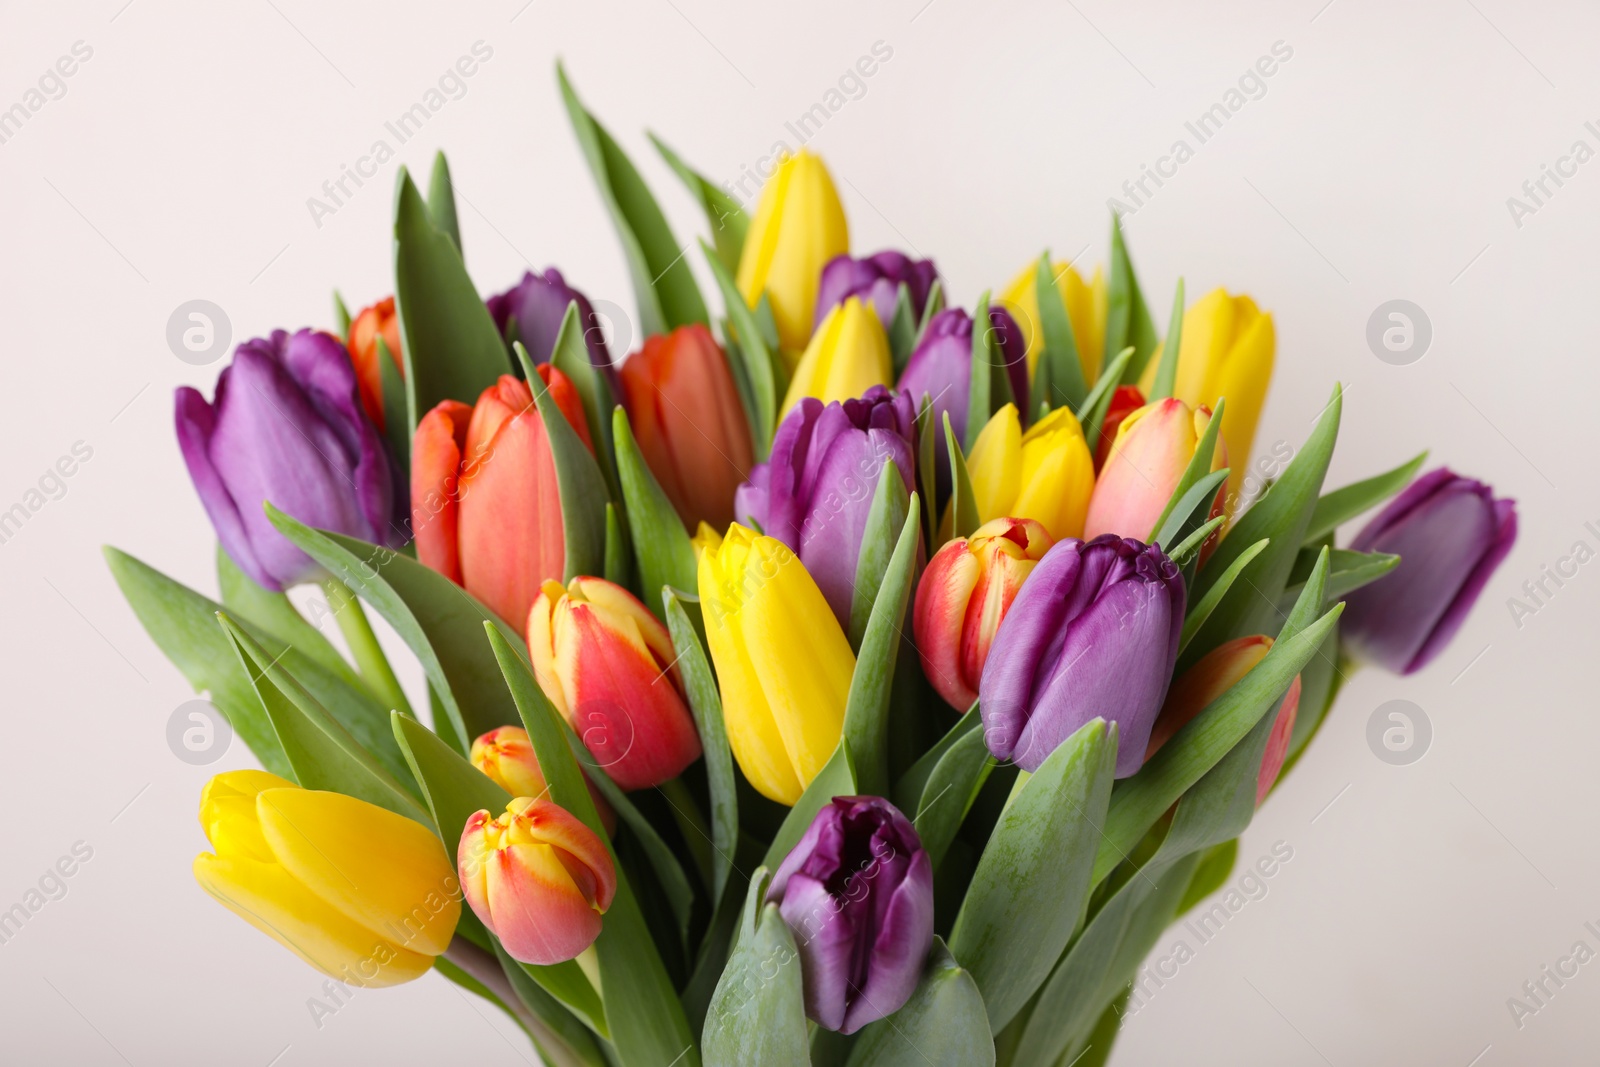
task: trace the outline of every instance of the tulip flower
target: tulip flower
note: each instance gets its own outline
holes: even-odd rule
[[[886,464],[894,463],[908,492],[914,487],[915,411],[911,399],[876,386],[858,398],[829,403],[806,397],[787,415],[775,433],[769,461],[753,468],[750,479],[736,492],[735,511],[741,522],[754,524],[795,551],[842,624],[848,623],[860,550],[877,485]]]
[[[470,761],[477,769],[499,785],[514,797],[544,798],[548,785],[526,729],[515,726],[502,726],[487,732],[474,740],[470,750]],[[586,784],[601,821],[608,833],[614,833],[616,825],[615,811],[585,775]]]
[[[460,884],[468,905],[512,957],[524,963],[546,966],[578,957],[600,935],[603,915],[611,905],[617,884],[614,862],[607,846],[580,820],[550,800],[518,796],[497,819],[484,809],[473,814],[464,826],[458,849]]]
[[[1153,537],[1154,527],[1178,485],[1212,416],[1209,408],[1192,409],[1182,401],[1171,397],[1143,406],[1124,418],[1093,491],[1086,516],[1084,536],[1091,539],[1106,533],[1142,538]],[[1226,451],[1220,440],[1213,452],[1210,470],[1219,470],[1227,465]],[[1210,515],[1222,514],[1226,491],[1219,487]]]
[[[1087,284],[1074,267],[1066,263],[1052,263],[1057,288],[1065,305],[1085,382],[1092,385],[1098,377],[1102,362],[1107,313],[1107,285],[1102,271],[1098,266]],[[1036,287],[1037,262],[1024,268],[1002,294],[1001,300],[1015,316],[1025,338],[1028,368],[1031,377],[1043,348]]]
[[[849,1034],[902,1008],[916,987],[933,940],[934,907],[932,865],[911,822],[889,801],[872,796],[840,796],[822,808],[773,876],[767,895],[793,933],[800,960],[806,1014],[823,1028]]]
[[[964,309],[948,307],[935,315],[902,372],[898,389],[919,406],[924,395],[931,399],[934,427],[942,426],[943,416],[948,412],[957,440],[965,440],[971,380],[972,320]],[[1023,357],[1020,327],[1005,308],[994,304],[989,310],[991,326],[1000,345],[999,358],[1004,361],[1013,396],[1020,403],[1026,404],[1029,385],[1026,362]],[[941,447],[935,454],[946,456]]]
[[[621,367],[622,396],[641,454],[687,527],[693,528],[701,520],[722,528],[734,518],[734,493],[753,465],[751,433],[742,403],[724,354],[705,326],[693,323],[664,336],[651,336]]]
[[[871,304],[886,332],[891,328],[897,308],[899,285],[906,284],[912,313],[919,322],[938,272],[931,260],[914,260],[897,251],[887,250],[856,260],[845,253],[828,261],[822,272],[813,325],[815,331],[830,310],[852,295]]]
[[[555,466],[546,431],[527,384],[506,374],[481,394],[474,408],[452,400],[441,401],[417,426],[412,452],[412,517],[419,561],[463,586],[521,633],[542,582],[564,577],[565,544]],[[537,370],[559,409],[587,446],[589,438],[581,401],[570,380],[548,363]]]
[[[1058,542],[1035,566],[996,633],[979,684],[979,705],[989,752],[1031,772],[1082,725],[1098,717],[1117,724],[1120,735],[1115,777],[1130,777],[1142,765],[1150,733],[1164,699],[1176,659],[1187,595],[1180,570],[1157,546],[1108,535],[1086,542],[1073,538]]]
[[[1452,639],[1488,581],[1510,551],[1517,537],[1517,516],[1515,500],[1494,497],[1492,487],[1441,468],[1419,478],[1377,515],[1349,545],[1356,551],[1400,554],[1402,560],[1390,573],[1348,595],[1341,623],[1341,640],[1355,657],[1400,674],[1414,673],[1437,656]]]
[[[527,618],[530,658],[541,689],[581,737],[599,767],[624,791],[655,786],[678,776],[703,750],[672,666],[677,659],[667,630],[629,591],[597,577],[575,577],[566,588],[556,581],[546,581]]]
[[[832,180],[820,158],[804,149],[784,158],[766,184],[746,235],[737,275],[737,287],[749,306],[756,307],[763,292],[767,293],[782,350],[791,357],[805,348],[813,328],[822,269],[831,259],[849,251],[848,226]]]
[[[1192,407],[1203,405],[1214,409],[1220,397],[1227,397],[1220,433],[1231,455],[1238,459],[1228,483],[1229,496],[1236,498],[1245,475],[1260,414],[1269,387],[1274,363],[1275,335],[1271,314],[1263,313],[1249,296],[1232,297],[1221,287],[1202,298],[1185,312],[1174,395]],[[1160,361],[1159,353],[1149,360],[1141,385],[1148,396]]]
[[[242,571],[272,592],[324,576],[322,568],[278,532],[264,513],[265,501],[306,524],[395,549],[405,543],[407,504],[404,482],[381,436],[358,404],[355,374],[344,347],[333,336],[305,329],[291,335],[281,330],[238,346],[232,363],[218,378],[213,403],[188,386],[176,390],[175,418],[178,443],[199,496],[225,550]]]
[[[840,739],[855,659],[845,633],[800,559],[782,542],[734,523],[724,538],[702,540],[698,566],[698,588],[705,620],[708,649],[719,680],[725,721],[732,751],[749,782],[765,796],[791,807],[832,755]]]
[[[828,402],[860,396],[873,386],[887,386],[893,379],[892,359],[886,335],[876,315],[856,297],[849,297],[840,305],[831,310],[811,339],[794,370],[780,413],[787,414],[804,398],[813,397]]]
[[[396,371],[404,376],[399,320],[395,312],[395,300],[391,295],[363,309],[350,324],[347,347],[356,375],[362,405],[368,416],[381,432],[386,428],[382,382],[379,363],[378,338],[382,338],[389,351]]]
[[[1028,575],[1055,541],[1042,525],[1034,520],[1003,518],[984,524],[971,537],[951,540],[932,557],[919,583],[913,613],[914,633],[925,676],[948,704],[964,713],[977,698],[979,683],[995,634]]]
[[[1097,473],[1103,469],[1120,425],[1125,418],[1144,406],[1146,402],[1143,392],[1136,386],[1118,386],[1114,390],[1102,422],[1095,451],[1095,468]]]
[[[202,791],[200,821],[215,853],[201,853],[192,864],[197,882],[213,897],[323,973],[349,985],[372,988],[408,982],[427,972],[449,945],[459,919],[461,890],[445,849],[431,827],[341,793],[308,790],[265,771],[239,770],[213,776]]]
[[[997,411],[983,428],[967,461],[980,522],[1002,517],[1028,518],[1039,521],[1054,539],[1077,537],[1083,532],[1086,513],[1095,482],[1093,463],[1081,427],[1070,409],[1057,408],[1023,433],[1015,404],[1008,404]]]
[[[577,301],[580,323],[592,365],[606,375],[614,396],[618,393],[615,369],[604,339],[601,323],[590,302],[584,294],[568,285],[559,270],[551,266],[542,275],[526,271],[518,285],[486,300],[486,306],[508,344],[513,340],[521,341],[536,364],[550,360],[569,304]]]
[[[1144,759],[1148,759],[1206,707],[1234,686],[1263,659],[1275,641],[1266,635],[1247,635],[1225,643],[1209,652],[1173,682],[1151,733]],[[1260,804],[1275,782],[1286,758],[1297,714],[1302,685],[1300,676],[1296,674],[1283,698],[1271,729],[1258,776],[1256,802]]]

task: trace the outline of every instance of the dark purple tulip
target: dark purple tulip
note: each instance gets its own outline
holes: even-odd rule
[[[754,524],[795,551],[843,625],[847,626],[859,555],[873,499],[885,463],[894,462],[909,493],[914,485],[915,412],[910,398],[876,385],[860,398],[826,404],[806,397],[789,412],[775,433],[769,461],[757,465],[735,494],[735,513],[741,523]]]
[[[924,393],[933,401],[934,426],[942,426],[942,416],[948,411],[957,440],[965,438],[970,392],[972,319],[964,309],[948,307],[934,316],[920,342],[909,358],[897,387],[919,407]],[[989,308],[990,319],[1019,412],[1026,426],[1028,377],[1024,343],[1019,326],[1005,308],[996,305]]]
[[[502,334],[506,333],[510,318],[516,318],[515,339],[524,345],[535,363],[544,363],[550,359],[569,303],[576,300],[591,363],[605,373],[615,396],[621,395],[613,363],[605,342],[600,322],[586,296],[568,285],[558,269],[550,267],[542,275],[526,271],[519,284],[503,293],[487,298],[486,305]]]
[[[813,328],[820,324],[830,310],[852,296],[871,302],[885,330],[889,330],[896,312],[899,284],[906,283],[913,313],[920,318],[938,272],[931,260],[913,260],[898,251],[886,250],[857,260],[846,254],[837,255],[825,265],[821,274]]]
[[[1401,674],[1413,673],[1437,656],[1456,633],[1487,582],[1513,546],[1517,532],[1516,505],[1513,499],[1495,499],[1490,486],[1441,468],[1418,478],[1361,531],[1349,547],[1358,551],[1393,553],[1403,558],[1391,573],[1347,595],[1340,636],[1357,657]]]
[[[219,375],[212,404],[191,387],[176,390],[176,429],[179,446],[202,502],[227,553],[241,569],[263,587],[276,591],[323,574],[320,566],[276,531],[263,512],[264,501],[305,523],[392,548],[406,543],[409,502],[405,484],[381,437],[359,405],[355,375],[344,346],[329,334],[303,329],[291,335],[281,330],[238,346],[232,364]]]
[[[840,796],[819,811],[801,840],[777,868],[766,899],[779,904],[779,912],[793,933],[801,962],[806,1013],[821,1026],[847,1035],[900,1009],[914,991],[933,938],[934,904],[931,864],[910,821],[889,801],[871,796]]]
[[[1009,759],[1032,773],[1078,728],[1097,717],[1117,724],[1120,738],[1115,777],[1131,776],[1142,765],[1152,727],[1164,700],[1175,663],[1186,604],[1186,589],[1178,567],[1155,545],[1107,534],[1086,542],[1072,537],[1058,542],[1035,566],[997,631],[980,679],[979,704],[988,748],[997,759]]]

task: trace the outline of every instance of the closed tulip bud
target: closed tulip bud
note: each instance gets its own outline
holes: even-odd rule
[[[527,384],[506,374],[481,394],[474,408],[452,400],[442,401],[418,423],[412,451],[412,523],[419,561],[463,586],[521,633],[542,582],[564,577],[565,541],[555,464],[545,427]],[[554,401],[586,446],[589,439],[581,401],[569,378],[547,363],[537,368]]]
[[[829,311],[853,296],[871,304],[886,332],[891,328],[897,308],[899,285],[906,284],[914,321],[920,321],[932,286],[938,275],[932,260],[914,260],[898,251],[886,250],[858,260],[844,253],[829,260],[822,271],[813,329],[819,326]]]
[[[948,412],[957,440],[965,440],[971,383],[972,319],[964,309],[948,308],[936,314],[908,360],[897,388],[919,406],[924,395],[931,400],[934,427],[942,427],[944,415]],[[999,357],[1005,364],[1013,396],[1025,401],[1027,397],[1028,379],[1025,360],[1020,357],[1022,346],[1020,330],[1012,316],[1001,306],[990,307],[991,326],[1001,347]],[[948,458],[944,448],[937,448],[936,453],[942,460],[941,476],[948,477]]]
[[[812,332],[822,269],[831,259],[848,251],[849,239],[845,216],[832,180],[820,158],[804,149],[783,159],[765,186],[746,236],[737,274],[737,287],[748,304],[755,308],[763,292],[767,293],[782,349],[791,359],[804,348]]]
[[[395,311],[395,299],[391,296],[363,309],[350,324],[347,347],[356,375],[362,405],[368,416],[381,432],[386,428],[378,343],[380,336],[387,347],[397,374],[404,375],[399,320]]]
[[[734,493],[753,465],[751,434],[744,408],[724,354],[704,325],[694,324],[649,339],[621,365],[623,398],[641,454],[688,528],[703,520],[722,528],[734,518]]]
[[[1029,518],[1040,522],[1055,540],[1081,535],[1095,479],[1093,462],[1080,425],[1070,409],[1057,408],[1023,433],[1015,404],[1008,404],[995,413],[981,431],[967,462],[980,522],[1002,517]]]
[[[518,796],[497,819],[482,809],[469,818],[463,830],[458,851],[459,881],[469,906],[512,957],[524,963],[546,966],[578,957],[600,934],[603,915],[611,905],[617,885],[614,861],[605,843],[579,819],[549,800]]]
[[[698,588],[704,615],[708,648],[719,681],[725,722],[732,751],[749,782],[765,796],[791,807],[832,755],[839,742],[855,661],[849,642],[820,590],[795,554],[780,541],[734,523],[725,538],[703,541],[699,557]]]
[[[1192,407],[1203,405],[1214,409],[1220,398],[1227,397],[1220,433],[1231,454],[1239,459],[1229,478],[1229,495],[1236,496],[1246,474],[1256,429],[1272,376],[1275,353],[1275,334],[1271,314],[1263,313],[1249,296],[1232,297],[1221,287],[1202,298],[1185,313],[1174,395]],[[1142,385],[1148,396],[1160,361],[1159,355],[1149,360]]]
[[[667,630],[629,591],[597,577],[576,577],[566,586],[547,580],[528,617],[529,651],[535,674],[545,694],[579,734],[598,765],[623,790],[653,787],[678,776],[702,751],[696,728],[671,667],[677,658]]]
[[[1150,736],[1145,756],[1146,761],[1205,708],[1235,685],[1266,656],[1275,641],[1266,635],[1248,635],[1225,643],[1209,652],[1173,682]],[[1256,802],[1260,804],[1275,782],[1286,758],[1297,714],[1302,684],[1300,676],[1296,674],[1283,698],[1271,729],[1258,776]]]
[[[619,395],[616,372],[604,338],[601,322],[588,299],[583,293],[567,284],[559,270],[551,266],[542,275],[527,271],[516,286],[487,299],[485,303],[498,328],[507,339],[521,341],[536,365],[550,360],[569,304],[577,302],[581,328],[591,364],[602,371],[611,386],[613,396]]]
[[[1098,266],[1087,283],[1071,264],[1052,263],[1057,288],[1065,305],[1085,382],[1092,383],[1098,378],[1102,361],[1108,302],[1106,282],[1102,270]],[[1025,339],[1030,378],[1043,348],[1036,287],[1037,263],[1031,263],[1022,270],[1002,294],[1001,299],[1015,316]]]
[[[1152,537],[1156,523],[1178,485],[1212,416],[1209,408],[1192,409],[1180,399],[1168,398],[1143,406],[1124,418],[1093,491],[1086,517],[1084,536],[1091,539],[1105,533],[1142,538]],[[1212,454],[1211,471],[1227,467],[1227,455],[1220,440]],[[1226,490],[1219,488],[1210,513],[1214,516],[1222,513]]]
[[[889,801],[873,796],[840,796],[822,808],[774,874],[767,895],[793,933],[800,960],[806,1014],[824,1028],[848,1035],[901,1009],[916,988],[933,939],[934,906],[932,865],[911,822]]]
[[[861,547],[879,479],[887,464],[894,464],[908,493],[914,488],[915,410],[909,397],[875,386],[860,397],[826,404],[814,398],[804,398],[785,418],[775,433],[769,460],[756,466],[736,494],[735,511],[739,521],[756,525],[794,550],[842,624],[848,623]]]
[[[514,797],[543,798],[549,787],[526,729],[515,726],[503,726],[487,732],[474,741],[470,750],[470,760],[475,767]],[[585,774],[585,781],[602,823],[608,833],[614,832],[616,825],[615,812]]]
[[[1098,473],[1104,466],[1121,423],[1131,414],[1144,406],[1146,402],[1143,392],[1136,386],[1116,386],[1102,421],[1095,453],[1095,468]]]
[[[447,853],[432,828],[348,795],[307,789],[263,771],[241,770],[216,775],[201,793],[200,820],[215,853],[201,853],[192,864],[197,882],[214,898],[329,977],[354,986],[372,988],[400,984],[425,974],[449,945],[459,919],[461,891]]]
[[[1040,523],[1027,519],[1000,518],[983,525],[970,537],[950,541],[932,557],[919,583],[913,614],[914,633],[925,676],[950,706],[965,712],[977,698],[979,684],[994,636],[1029,574],[1055,541]]]
[[[219,375],[212,404],[196,390],[185,386],[176,391],[175,434],[193,482],[221,543],[235,563],[262,587],[275,591],[324,576],[323,569],[276,530],[263,510],[264,501],[306,524],[392,548],[405,544],[408,506],[403,478],[376,428],[361,409],[354,372],[344,347],[331,335],[304,329],[292,335],[283,331],[239,345],[231,365]]]
[[[1177,654],[1187,595],[1180,570],[1157,546],[1108,535],[1086,542],[1071,538],[1057,543],[1036,565],[1001,624],[989,652],[979,686],[979,705],[989,752],[1031,772],[1082,725],[1098,717],[1116,724],[1120,732],[1115,777],[1129,777],[1141,767],[1153,725],[1165,697]]]
[[[1418,478],[1359,533],[1349,546],[1356,551],[1399,554],[1402,560],[1390,573],[1347,595],[1340,638],[1355,657],[1400,674],[1414,673],[1436,657],[1452,639],[1488,581],[1510,551],[1517,537],[1516,503],[1511,498],[1495,498],[1491,486],[1441,468]]]
[[[781,414],[788,414],[803,398],[812,397],[828,402],[858,397],[874,386],[887,386],[893,379],[892,359],[885,332],[876,315],[856,297],[852,297],[831,310],[808,344],[795,369],[782,405]]]

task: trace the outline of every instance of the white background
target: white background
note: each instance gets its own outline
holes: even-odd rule
[[[318,1029],[306,1005],[322,979],[204,896],[190,877],[200,784],[214,771],[251,762],[241,743],[209,769],[181,764],[164,741],[167,718],[191,694],[123,605],[98,552],[108,541],[209,592],[213,538],[172,441],[171,390],[215,379],[167,350],[164,325],[179,303],[205,297],[227,310],[236,342],[281,326],[330,325],[333,286],[356,307],[390,291],[388,217],[397,163],[424,172],[436,147],[450,151],[469,267],[485,293],[552,263],[592,296],[631,306],[622,256],[561,109],[552,64],[561,55],[583,97],[633,154],[686,242],[704,223],[642,135],[650,127],[718,182],[754,162],[878,40],[894,54],[811,142],[836,174],[858,253],[893,245],[935,257],[956,301],[969,305],[1048,247],[1087,266],[1105,256],[1106,199],[1160,156],[1278,40],[1294,55],[1127,223],[1136,264],[1161,318],[1180,271],[1193,298],[1220,284],[1254,294],[1278,324],[1278,371],[1256,449],[1302,441],[1336,378],[1349,387],[1330,485],[1383,470],[1422,449],[1520,499],[1522,538],[1454,645],[1421,676],[1355,675],[1311,752],[1242,838],[1242,863],[1286,841],[1294,859],[1127,1024],[1118,1064],[1555,1064],[1590,1059],[1600,963],[1589,965],[1519,1030],[1505,1001],[1581,938],[1600,912],[1594,830],[1599,564],[1589,564],[1518,628],[1506,599],[1600,524],[1594,476],[1598,162],[1588,163],[1518,228],[1505,201],[1600,121],[1599,15],[1584,5],[1475,0],[1153,3],[812,2],[786,11],[702,0],[336,6],[289,0],[217,4],[108,0],[90,4],[13,5],[0,19],[0,107],[9,106],[80,39],[94,55],[0,152],[4,431],[0,509],[11,506],[78,440],[94,455],[0,552],[6,691],[0,762],[0,910],[15,902],[80,839],[94,856],[0,953],[0,1058],[9,1063],[306,1065],[366,1062],[520,1064],[530,1055],[511,1029],[438,977],[358,996]],[[317,227],[305,202],[357,157],[479,39],[494,56],[373,181]],[[1363,336],[1372,309],[1394,297],[1416,301],[1433,321],[1432,348],[1410,367],[1380,363]],[[1422,762],[1397,768],[1375,759],[1363,734],[1373,708],[1398,697],[1425,708],[1435,736]]]

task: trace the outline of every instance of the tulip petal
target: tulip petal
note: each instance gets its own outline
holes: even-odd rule
[[[869,1023],[898,1011],[911,996],[921,977],[923,962],[931,948],[934,928],[934,898],[931,865],[927,853],[919,848],[911,858],[875,927],[876,936],[866,955],[870,962],[865,983],[858,988],[840,1030],[844,1034],[852,1033]]]
[[[499,849],[488,859],[486,876],[488,909],[492,922],[491,928],[509,953],[521,962],[548,966],[574,958],[591,945],[600,933],[602,922],[599,914],[591,907],[553,845],[544,844],[522,844]]]
[[[1014,514],[1013,506],[1021,490],[1022,442],[1021,426],[1016,406],[1007,404],[994,414],[980,432],[967,462],[980,523]]]
[[[424,416],[416,429],[412,451],[411,491],[412,525],[419,562],[458,583],[462,583],[458,538],[459,501],[458,481],[467,428],[473,409],[457,401],[445,400]]]
[[[982,574],[978,561],[968,550],[967,539],[957,539],[946,544],[930,561],[919,583],[913,610],[913,629],[924,675],[951,707],[965,711],[977,697],[975,682],[979,675],[967,673],[964,652],[965,618],[970,612],[969,603]]]

